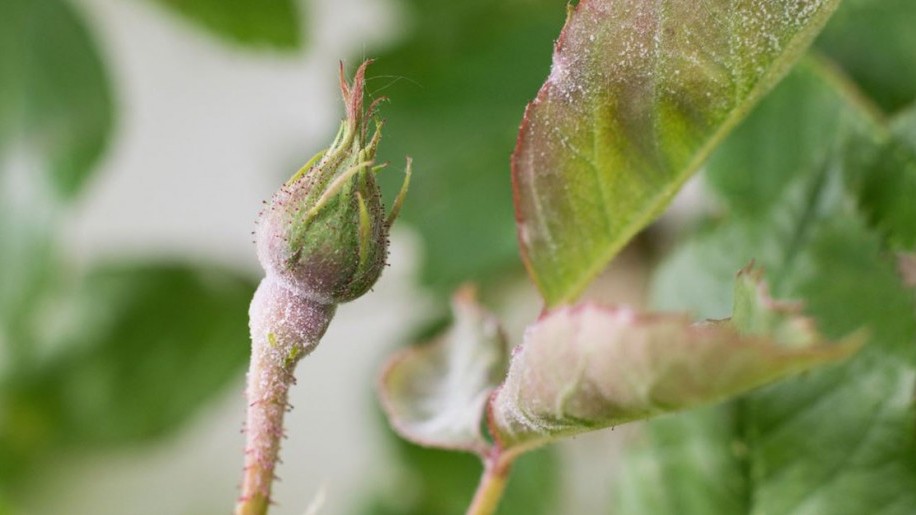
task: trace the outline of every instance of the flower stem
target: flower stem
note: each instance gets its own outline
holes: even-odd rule
[[[248,403],[245,428],[246,436],[245,464],[241,495],[236,506],[236,515],[266,515],[270,502],[270,494],[283,431],[283,417],[288,408],[288,391],[294,380],[294,369],[299,360],[313,350],[325,332],[335,312],[336,306],[319,303],[296,294],[268,275],[261,283],[253,298],[249,313],[252,344],[251,362],[247,378],[246,396]]]
[[[491,515],[495,513],[503,494],[508,480],[513,458],[499,451],[496,447],[493,453],[484,459],[484,471],[470,506],[465,515]]]

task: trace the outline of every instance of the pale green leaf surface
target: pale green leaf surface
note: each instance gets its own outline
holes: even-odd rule
[[[526,112],[513,158],[513,176],[519,239],[529,272],[550,306],[574,298],[632,236],[659,215],[683,182],[699,167],[716,144],[781,77],[821,28],[838,2],[811,0],[678,1],[584,0],[573,9],[556,45],[550,76]]]
[[[192,22],[231,42],[254,47],[265,47],[283,50],[295,49],[300,45],[302,38],[301,17],[297,0],[154,0],[158,3],[173,9]]]
[[[11,153],[24,149],[32,159],[42,163],[59,193],[69,197],[76,193],[89,176],[91,169],[102,153],[112,128],[113,112],[110,88],[97,48],[81,19],[69,4],[62,0],[0,0],[0,99],[0,167],[4,167]]]
[[[518,450],[537,446],[560,437],[637,420],[717,401],[816,366],[845,358],[857,349],[862,338],[851,337],[839,344],[825,343],[814,329],[812,321],[800,315],[797,305],[771,300],[757,270],[743,270],[736,283],[733,320],[692,324],[688,316],[668,314],[643,314],[624,308],[605,308],[587,304],[550,311],[528,329],[521,347],[514,352],[507,379],[492,399],[489,412],[490,429],[503,448]]]
[[[857,215],[840,167],[802,169],[781,199],[756,217],[732,216],[686,244],[664,264],[653,291],[658,302],[670,309],[694,308],[703,316],[715,316],[729,300],[727,285],[732,271],[746,259],[754,258],[768,270],[778,294],[800,299],[825,335],[833,338],[864,327],[871,342],[857,356],[838,366],[815,370],[750,394],[712,412],[688,414],[705,419],[691,422],[668,419],[651,421],[647,441],[625,459],[624,473],[629,491],[618,495],[623,514],[666,513],[652,509],[660,502],[693,506],[691,499],[721,496],[722,488],[713,478],[742,472],[746,492],[737,491],[718,509],[679,512],[700,515],[743,513],[862,514],[902,514],[916,511],[916,450],[914,446],[912,393],[916,380],[912,362],[916,344],[916,301],[903,285],[894,264],[882,250],[882,241]],[[653,475],[631,476],[629,464],[648,462],[659,468]],[[735,421],[718,433],[708,433],[708,426],[727,414]],[[712,455],[694,453],[699,447],[709,448],[712,436]],[[724,196],[726,202],[741,202],[741,196]],[[739,451],[729,460],[726,449]]]
[[[783,268],[791,277],[783,276],[789,289],[807,300],[807,308],[828,335],[842,334],[863,326],[870,328],[870,342],[861,353],[845,363],[792,378],[715,409],[651,421],[645,438],[624,459],[622,484],[616,485],[619,514],[671,513],[705,515],[744,513],[904,514],[916,510],[916,463],[912,428],[914,375],[911,366],[897,357],[900,345],[913,346],[914,302],[895,284],[891,266],[881,261],[877,241],[848,219],[837,224],[821,221],[808,238],[797,263]],[[703,256],[733,253],[741,243],[733,237],[706,237],[702,239]],[[739,253],[752,252],[755,245],[773,245],[779,234],[760,240],[757,235],[745,240]],[[718,279],[705,282],[713,291],[730,276],[720,267]],[[694,267],[699,262],[673,260],[669,266]],[[720,478],[729,478],[736,488],[726,490]],[[703,288],[692,291],[696,299],[707,295]],[[691,246],[689,252],[701,251],[699,246]],[[672,271],[667,277],[672,280],[679,274]],[[686,294],[679,303],[689,302]]]
[[[621,464],[621,473],[614,487],[616,507],[610,513],[658,515],[735,515],[747,513],[746,446],[734,436],[739,432],[739,419],[734,405],[727,404],[702,408],[653,420],[644,427],[644,434],[627,443],[626,453]],[[686,443],[684,435],[691,435]]]
[[[447,331],[433,343],[406,349],[390,361],[381,379],[379,391],[382,402],[392,427],[405,438],[421,445],[447,449],[462,450],[484,454],[490,445],[481,432],[481,422],[487,401],[491,392],[502,380],[505,375],[508,359],[508,347],[497,320],[476,303],[471,289],[464,289],[454,296],[453,304],[454,321]]]
[[[913,430],[913,393],[916,383],[913,358],[916,347],[916,305],[897,277],[893,263],[882,255],[879,240],[854,218],[838,216],[826,220],[812,235],[810,247],[799,256],[799,268],[789,287],[806,301],[806,305],[829,337],[863,326],[870,330],[870,344],[856,357],[837,369],[818,371],[751,396],[746,411],[747,442],[750,450],[751,480],[755,487],[755,513],[819,513],[852,514],[864,513],[901,514],[916,511],[916,442]]]

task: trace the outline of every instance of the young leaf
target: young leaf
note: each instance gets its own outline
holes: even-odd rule
[[[521,347],[514,352],[507,379],[491,400],[489,414],[491,430],[502,447],[517,451],[537,446],[560,437],[650,417],[659,414],[717,401],[824,363],[841,360],[857,349],[862,339],[854,336],[837,345],[824,343],[815,330],[812,321],[799,315],[799,306],[773,300],[769,296],[758,272],[750,268],[739,273],[735,291],[734,318],[730,321],[709,321],[694,325],[683,315],[636,313],[628,309],[584,305],[550,311],[528,329]]]
[[[779,79],[817,33],[837,4],[837,0],[743,0],[735,3],[722,0],[665,0],[654,2],[627,0],[583,0],[572,10],[555,49],[551,74],[524,116],[512,162],[518,236],[527,268],[549,306],[572,300],[627,241],[661,212],[682,183],[699,167],[716,144]]]
[[[221,37],[233,42],[250,46],[270,47],[283,50],[296,49],[302,40],[300,14],[296,0],[156,0],[157,2],[174,10],[193,22]]]
[[[490,445],[481,433],[481,420],[488,397],[505,375],[507,364],[507,344],[496,319],[475,302],[473,292],[466,288],[455,295],[453,302],[454,322],[450,329],[434,343],[407,349],[392,359],[384,372],[379,389],[383,406],[394,429],[404,438],[421,445],[448,449],[463,450],[483,454]]]

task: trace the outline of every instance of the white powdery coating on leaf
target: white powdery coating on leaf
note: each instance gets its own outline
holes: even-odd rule
[[[555,46],[550,74],[535,100],[528,105],[513,158],[513,176],[519,239],[526,264],[549,303],[569,299],[622,245],[622,241],[659,214],[675,188],[694,172],[713,146],[786,71],[837,4],[837,0],[583,0],[574,7]]]
[[[504,376],[506,367],[506,343],[495,318],[474,303],[470,296],[458,294],[453,302],[455,318],[452,326],[437,342],[409,350],[394,359],[382,379],[381,393],[384,406],[395,429],[404,437],[422,445],[483,453],[488,445],[480,431],[480,424],[489,394]]]
[[[715,321],[693,324],[686,315],[639,313],[627,308],[609,308],[588,304],[551,311],[527,329],[523,343],[513,355],[507,378],[491,402],[490,423],[498,442],[508,449],[528,449],[559,437],[636,420],[676,410],[713,402],[823,363],[845,358],[862,344],[861,335],[854,335],[837,345],[823,344],[810,319],[799,315],[796,305],[768,298],[757,273],[745,270],[740,276],[736,291],[737,303],[743,311],[742,333],[729,321]]]

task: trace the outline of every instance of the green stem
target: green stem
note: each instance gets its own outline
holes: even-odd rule
[[[484,459],[484,471],[470,506],[465,515],[490,515],[495,513],[504,492],[508,479],[512,463],[514,458],[501,452],[497,447],[493,453]]]

